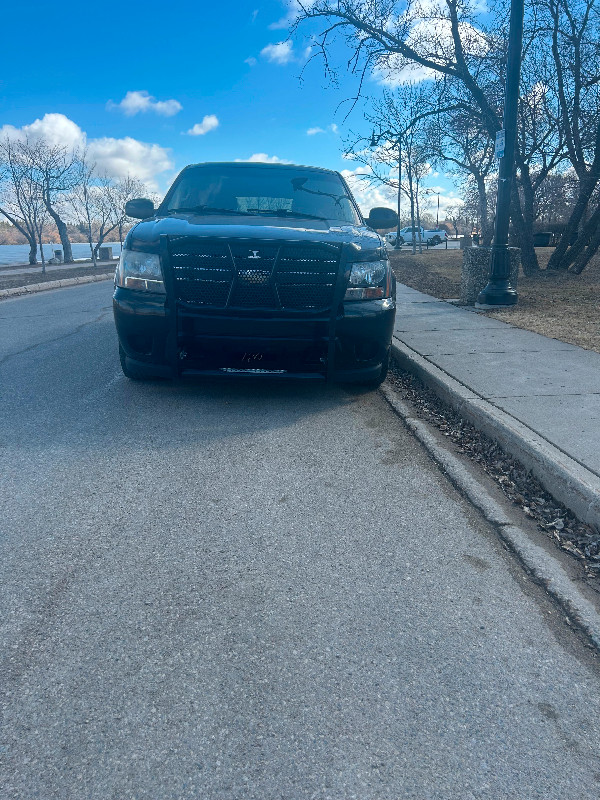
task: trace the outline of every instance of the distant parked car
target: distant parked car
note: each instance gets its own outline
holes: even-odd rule
[[[441,229],[437,229],[427,230],[422,227],[418,228],[417,227],[413,228],[409,226],[400,230],[400,235],[403,241],[412,243],[413,239],[417,242],[419,241],[419,230],[420,232],[420,239],[423,244],[434,246],[446,241],[448,237],[446,231]]]
[[[392,246],[396,246],[397,232],[393,231],[385,234],[385,239],[388,244]],[[404,239],[400,236],[400,244],[404,244]]]

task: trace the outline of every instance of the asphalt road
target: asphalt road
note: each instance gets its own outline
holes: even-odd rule
[[[110,305],[111,283],[104,282],[0,302],[1,616],[0,687],[3,693],[0,797],[82,800],[252,799],[414,800],[595,799],[600,795],[600,698],[597,670],[581,644],[498,543],[494,533],[459,496],[397,420],[380,395],[335,388],[242,382],[182,385],[129,383],[120,373]]]

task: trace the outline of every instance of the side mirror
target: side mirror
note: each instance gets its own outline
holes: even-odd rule
[[[382,207],[376,207],[371,210],[368,219],[366,220],[368,227],[375,229],[382,229],[395,227],[398,223],[398,218],[397,214],[394,210]]]
[[[126,202],[125,208],[125,212],[128,217],[139,219],[145,219],[154,215],[154,203],[148,199],[140,198],[138,199],[133,199]]]

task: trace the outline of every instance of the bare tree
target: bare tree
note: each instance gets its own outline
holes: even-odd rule
[[[37,264],[37,249],[39,244],[42,261],[42,272],[45,272],[45,262],[42,244],[42,235],[47,216],[40,187],[29,157],[29,142],[14,142],[7,137],[0,144],[0,213],[25,236],[29,245],[29,263],[33,265]]]
[[[41,137],[35,140],[28,140],[21,144],[24,158],[26,158],[38,185],[46,208],[55,225],[59,235],[63,251],[64,263],[73,263],[72,250],[68,235],[67,225],[63,218],[63,211],[66,207],[66,195],[73,190],[80,174],[78,165],[79,161],[79,154],[61,145],[52,145]]]
[[[385,92],[383,99],[373,102],[373,111],[365,115],[365,119],[372,127],[371,137],[355,137],[353,142],[347,145],[347,155],[369,167],[369,171],[363,178],[369,182],[388,186],[398,192],[398,216],[400,217],[400,194],[405,195],[409,200],[411,227],[418,232],[413,238],[413,254],[417,247],[422,252],[420,213],[422,200],[427,196],[422,181],[430,171],[431,151],[429,144],[426,123],[431,113],[432,103],[429,90],[423,87],[403,87],[395,92]]]
[[[481,244],[488,247],[491,243],[493,234],[492,221],[489,214],[490,202],[488,196],[488,188],[490,177],[496,166],[493,141],[481,124],[481,120],[462,109],[458,109],[432,117],[428,125],[428,138],[433,155],[434,162],[449,169],[450,173],[466,181],[471,195],[475,192],[476,210],[481,232]]]
[[[111,206],[113,218],[117,220],[118,235],[121,248],[123,247],[124,233],[124,227],[129,222],[134,221],[126,215],[125,208],[127,201],[136,198],[146,196],[148,193],[146,185],[138,179],[129,175],[110,185],[106,189],[107,199]]]
[[[446,212],[446,220],[450,222],[454,229],[456,238],[459,234],[459,225],[464,224],[464,210],[463,205],[454,204],[447,207]]]
[[[468,2],[457,0],[442,0],[438,3],[400,2],[393,0],[382,2],[366,2],[360,0],[317,0],[309,5],[302,6],[292,30],[309,20],[322,20],[326,26],[314,39],[316,51],[322,55],[327,73],[334,75],[335,71],[329,57],[330,44],[337,35],[343,36],[351,52],[346,68],[360,76],[358,95],[360,95],[365,76],[374,69],[382,76],[393,79],[403,75],[407,84],[413,76],[443,79],[449,87],[455,82],[466,89],[467,97],[456,100],[479,118],[491,137],[502,127],[495,95],[486,91],[489,78],[490,65],[494,63],[489,54],[498,49],[498,36],[495,30],[488,32],[482,26],[474,28],[474,11]]]
[[[589,223],[580,227],[600,178],[600,45],[598,33],[600,19],[596,0],[548,0],[549,25],[551,34],[551,47],[555,70],[562,129],[564,133],[569,160],[578,178],[578,195],[564,233],[548,265],[548,269],[565,270],[573,263],[573,272],[581,272],[600,245],[597,229]],[[596,217],[597,208],[592,217]]]
[[[125,211],[126,201],[147,194],[146,184],[131,176],[115,181],[105,175],[97,175],[96,165],[90,162],[85,152],[80,155],[74,187],[68,196],[69,203],[72,210],[73,218],[80,229],[85,235],[90,248],[92,262],[96,265],[100,246],[117,230],[121,247],[123,243],[124,228],[128,220]]]
[[[522,252],[522,264],[527,274],[535,274],[539,269],[533,243],[536,197],[548,176],[563,168],[566,155],[579,180],[579,191],[565,233],[548,266],[580,272],[596,251],[600,234],[593,224],[600,214],[592,198],[600,179],[600,73],[599,0],[534,0],[527,8],[523,55],[523,74],[515,175],[511,203],[511,216]],[[388,82],[409,82],[412,78],[442,83],[445,110],[462,111],[469,127],[492,141],[501,127],[507,44],[506,5],[496,7],[494,18],[481,16],[469,1],[445,0],[436,3],[395,0],[368,3],[361,0],[318,0],[302,7],[292,30],[305,22],[322,23],[316,42],[315,56],[321,55],[327,73],[335,77],[335,66],[331,61],[334,39],[342,37],[350,52],[345,68],[359,77],[355,103],[362,94],[366,75],[374,73]],[[483,198],[486,179],[479,175],[479,187]],[[468,159],[458,158],[468,168]],[[442,154],[456,156],[456,151]]]
[[[110,234],[119,228],[123,214],[118,207],[118,201],[115,184],[109,177],[96,175],[96,165],[89,162],[85,152],[80,156],[75,184],[69,196],[69,201],[80,230],[84,232],[90,248],[92,262],[96,267],[99,249]]]

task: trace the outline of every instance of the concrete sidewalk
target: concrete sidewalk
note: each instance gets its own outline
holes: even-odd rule
[[[418,375],[466,418],[503,445],[504,449],[527,466],[551,494],[566,505],[584,521],[600,527],[600,354],[510,326],[469,309],[457,307],[399,284],[394,344],[395,355],[401,366]]]

